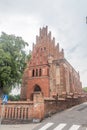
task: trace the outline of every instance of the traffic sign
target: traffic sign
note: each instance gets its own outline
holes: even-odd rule
[[[3,104],[7,104],[8,100],[8,95],[4,94],[6,95],[3,95],[3,101],[2,99]]]

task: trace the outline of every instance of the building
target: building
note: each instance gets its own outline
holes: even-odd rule
[[[51,34],[51,32],[48,32],[48,28],[47,26],[42,28],[40,28],[39,36],[36,36],[36,44],[33,44],[31,56],[31,60],[27,63],[27,67],[24,72],[22,84],[21,91],[21,99],[24,100],[28,100],[26,99],[33,100],[33,94],[37,92],[42,92],[44,97],[45,98],[49,98],[58,96],[59,97],[63,97],[65,94],[65,97],[71,96],[75,97],[76,96],[80,96],[82,92],[82,85],[80,81],[80,77],[79,72],[76,72],[76,71],[65,58],[64,55],[64,50],[59,48],[59,43],[55,44],[55,40],[54,36],[52,39]]]
[[[51,32],[48,32],[48,28],[47,26],[40,29],[40,33],[39,36],[36,36],[36,44],[33,44],[33,47],[30,60],[27,64],[27,66],[24,72],[23,77],[21,89],[21,100],[19,101],[8,101],[7,105],[4,106],[4,111],[3,109],[3,105],[1,99],[0,102],[0,116],[2,116],[3,121],[7,123],[19,123],[23,123],[23,120],[30,121],[34,121],[38,119],[39,119],[40,122],[45,117],[51,116],[51,114],[61,111],[76,105],[84,102],[87,101],[87,94],[82,91],[82,85],[81,85],[79,73],[75,71],[75,70],[64,57],[64,49],[60,50],[59,45],[60,44],[55,44],[55,38],[51,38]],[[3,115],[2,113],[3,110]]]

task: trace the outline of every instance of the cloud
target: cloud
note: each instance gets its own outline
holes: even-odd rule
[[[78,47],[79,44],[78,44],[73,47],[69,49],[70,54],[71,53],[74,53]]]
[[[47,25],[49,26],[49,30],[52,31],[52,37],[53,35],[56,39],[56,44],[58,41],[60,45],[65,51],[65,56],[74,67],[76,70],[81,72],[81,79],[83,83],[83,87],[87,85],[87,79],[86,81],[87,73],[86,69],[87,63],[87,50],[86,52],[87,44],[87,26],[86,22],[87,10],[87,0],[50,0],[42,0],[44,1],[38,0],[13,0],[15,1],[9,0],[0,0],[0,32],[4,31],[5,32],[11,34],[13,34],[24,37],[22,38],[29,43],[29,48],[27,49],[31,49],[32,47],[32,43],[35,42],[35,36],[40,32],[38,31],[40,27]]]

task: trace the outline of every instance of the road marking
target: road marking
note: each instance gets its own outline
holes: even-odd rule
[[[38,130],[45,130],[53,125],[55,123],[48,123],[41,128]]]
[[[68,130],[78,130],[80,126],[81,125],[74,125]]]
[[[56,127],[52,130],[61,130],[68,124],[64,123],[59,124],[57,127]],[[41,128],[38,130],[46,130],[54,124],[55,123],[48,123],[46,124]],[[78,130],[80,126],[81,125],[73,125],[67,130]],[[87,130],[87,129],[86,128],[86,130]]]
[[[55,129],[52,130],[61,130],[67,125],[63,123],[59,124]]]

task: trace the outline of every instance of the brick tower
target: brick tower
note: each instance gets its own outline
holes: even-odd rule
[[[66,94],[75,93],[79,93],[79,95],[82,91],[82,90],[79,73],[77,73],[64,57],[64,52],[63,48],[60,52],[59,45],[60,44],[55,45],[55,40],[54,36],[52,39],[51,34],[51,32],[48,32],[48,28],[47,26],[42,28],[40,28],[39,36],[36,36],[36,44],[33,44],[31,58],[27,65],[27,67],[24,72],[22,85],[21,90],[21,99],[25,100],[28,99],[32,100],[33,98],[33,93],[38,92],[42,92],[44,97],[51,97],[54,95],[62,95],[62,93],[68,93]]]

